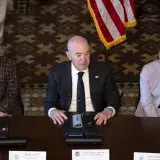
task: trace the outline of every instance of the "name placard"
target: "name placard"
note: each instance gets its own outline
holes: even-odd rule
[[[39,152],[35,151],[9,151],[9,160],[46,160],[46,152],[44,151],[37,151]]]
[[[160,153],[148,153],[138,152],[134,152],[134,160],[160,160]]]
[[[95,149],[91,150],[72,150],[72,160],[109,160],[109,150],[105,149]]]

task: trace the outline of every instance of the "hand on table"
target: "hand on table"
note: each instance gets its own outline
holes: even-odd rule
[[[97,125],[106,124],[108,119],[111,117],[112,113],[112,111],[110,110],[105,110],[101,112],[100,112],[95,115],[94,120],[96,120],[96,123]]]
[[[7,116],[11,117],[11,115],[3,112],[0,112],[0,117],[9,117]]]
[[[68,119],[64,112],[64,111],[56,109],[53,109],[50,114],[50,118],[53,120],[54,124],[59,124],[60,125],[64,123],[64,120]]]

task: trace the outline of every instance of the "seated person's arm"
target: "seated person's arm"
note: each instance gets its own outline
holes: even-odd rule
[[[10,65],[7,72],[6,79],[7,82],[5,83],[7,84],[5,88],[5,91],[3,97],[0,102],[1,109],[0,112],[1,110],[0,116],[10,116],[10,114],[12,114],[14,108],[19,105],[19,103],[17,99],[18,95],[18,88],[19,90],[18,81],[16,67],[13,63],[8,64]]]
[[[54,72],[52,69],[49,73],[48,78],[48,83],[46,91],[46,96],[44,102],[44,109],[47,116],[49,111],[49,110],[54,107],[54,108],[58,107],[56,106],[58,99],[58,91],[57,86],[58,88],[56,80],[54,73]]]
[[[112,112],[112,116],[114,116],[119,109],[121,105],[120,101],[120,97],[119,95],[117,86],[112,74],[110,70],[108,68],[108,73],[105,86],[105,100],[107,105],[105,109],[106,111],[106,109],[110,109],[114,110]]]
[[[62,124],[64,121],[64,119],[67,119],[66,114],[65,116],[64,111],[60,110],[57,108],[57,104],[59,100],[58,90],[57,85],[58,85],[56,81],[56,77],[54,72],[53,70],[49,72],[48,84],[46,92],[46,97],[44,103],[44,108],[46,115],[47,115],[53,120],[54,124]]]
[[[98,121],[96,123],[99,125],[103,123],[106,124],[107,120],[111,117],[115,115],[118,111],[120,107],[120,98],[118,93],[118,89],[111,72],[108,68],[108,72],[105,84],[105,99],[107,106],[106,104],[106,108],[103,109],[105,110],[101,112],[96,115],[94,119]]]
[[[154,98],[151,91],[149,79],[149,75],[146,67],[145,66],[142,70],[141,74],[140,75],[140,97],[141,95],[140,101],[142,105],[142,106],[144,109],[144,111],[147,117],[157,117],[158,115],[156,110],[156,106],[154,104]]]

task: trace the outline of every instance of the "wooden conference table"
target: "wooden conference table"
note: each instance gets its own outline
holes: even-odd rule
[[[71,153],[72,149],[110,149],[110,160],[133,160],[133,152],[155,152],[160,153],[160,118],[139,118],[132,116],[118,116],[109,120],[107,124],[100,127],[99,130],[100,134],[103,138],[103,143],[100,145],[67,145],[64,140],[62,133],[62,131],[60,127],[54,125],[48,117],[15,117],[11,118],[9,123],[10,129],[10,136],[26,136],[28,139],[26,146],[20,147],[0,147],[0,160],[8,160],[9,150],[13,150],[36,151],[47,151],[47,160],[71,160]]]

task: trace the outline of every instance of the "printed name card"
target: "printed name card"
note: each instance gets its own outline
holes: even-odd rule
[[[160,160],[160,153],[146,153],[138,152],[134,152],[134,160]]]
[[[36,152],[38,151],[9,151],[9,160],[46,160],[46,152],[42,151]]]
[[[105,149],[94,149],[90,150],[72,150],[72,160],[109,160],[109,150]]]

